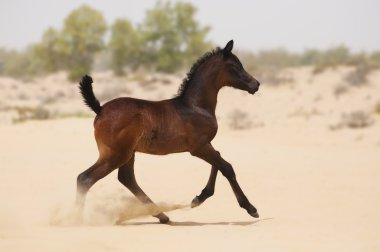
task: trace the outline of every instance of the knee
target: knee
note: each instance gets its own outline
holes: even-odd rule
[[[236,176],[233,168],[232,165],[226,162],[220,169],[221,173],[228,179],[230,180],[231,179],[236,179]]]

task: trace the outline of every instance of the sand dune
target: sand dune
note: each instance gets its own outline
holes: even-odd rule
[[[277,87],[264,86],[256,96],[250,96],[237,90],[225,89],[220,92],[217,114],[221,126],[213,144],[234,167],[241,186],[260,214],[260,219],[252,219],[237,203],[227,181],[219,173],[215,195],[197,208],[191,209],[189,205],[194,196],[200,193],[207,181],[210,169],[209,165],[185,153],[165,156],[153,156],[141,154],[136,155],[136,174],[138,182],[147,194],[168,212],[172,222],[168,225],[158,224],[150,209],[143,206],[117,180],[115,171],[97,183],[89,192],[83,223],[79,226],[73,221],[76,214],[73,207],[76,176],[97,159],[97,149],[93,137],[92,118],[57,118],[53,120],[34,121],[12,124],[4,119],[0,125],[0,200],[0,251],[232,251],[379,251],[380,213],[380,115],[373,110],[380,97],[380,72],[373,72],[367,85],[359,87],[347,86],[341,77],[350,69],[342,68],[312,77],[310,69],[288,69],[296,81]],[[132,96],[151,98],[170,97],[176,90],[176,84],[160,85],[156,90],[148,91],[132,83],[129,87]],[[72,99],[65,95],[60,102],[51,102],[56,111],[80,111],[90,114],[79,100],[68,108],[67,104],[80,97],[73,91]],[[353,111],[362,111],[368,114],[371,121],[368,126],[353,128],[344,123],[344,114],[348,115]],[[230,128],[231,114],[237,109],[247,113],[248,126],[244,131]],[[98,82],[95,74],[95,91],[101,94],[108,76],[99,74]],[[346,85],[346,92],[337,98],[333,90],[336,85]],[[5,87],[12,80],[0,79],[4,96],[13,94]],[[17,86],[31,96],[36,84],[30,84],[30,94],[26,86]],[[42,87],[51,84],[51,80],[43,80]],[[59,82],[61,77],[49,77]],[[62,88],[62,82],[53,88]]]

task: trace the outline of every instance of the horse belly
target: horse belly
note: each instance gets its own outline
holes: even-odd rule
[[[149,154],[160,155],[166,155],[171,153],[175,153],[188,151],[187,146],[184,140],[182,139],[165,139],[167,140],[161,139],[141,139],[139,143],[138,143],[136,147],[136,151]]]
[[[136,147],[136,151],[149,154],[160,155],[164,155],[172,153],[176,153],[188,151],[186,139],[184,136],[168,134],[170,132],[157,132],[153,131],[148,134],[143,136],[140,140]]]

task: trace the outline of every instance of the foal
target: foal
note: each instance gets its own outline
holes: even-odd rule
[[[85,103],[97,114],[94,121],[95,137],[99,152],[99,158],[93,165],[78,176],[77,181],[77,205],[83,209],[86,193],[94,184],[114,170],[118,168],[118,180],[125,186],[142,202],[153,204],[159,213],[155,217],[162,223],[166,223],[170,220],[164,213],[160,212],[158,208],[137,184],[134,173],[134,160],[135,152],[140,152],[159,155],[182,152],[188,152],[212,165],[211,173],[207,184],[200,194],[193,199],[191,206],[197,207],[213,194],[218,170],[227,178],[240,206],[246,210],[251,216],[258,218],[259,216],[255,207],[250,203],[237,182],[234,170],[230,164],[222,158],[219,152],[214,149],[211,143],[217,132],[218,126],[215,114],[218,91],[225,86],[229,86],[246,91],[253,95],[258,90],[260,83],[245,71],[239,59],[232,53],[233,41],[227,43],[224,49],[219,48],[207,53],[194,64],[180,88],[178,96],[172,99],[157,101],[149,101],[131,98],[118,98],[110,101],[101,106],[95,97],[92,88],[92,77],[84,76],[81,81],[79,87]]]

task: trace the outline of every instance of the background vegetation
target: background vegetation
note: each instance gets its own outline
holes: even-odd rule
[[[154,7],[146,12],[144,20],[138,24],[134,24],[126,18],[117,19],[109,28],[101,12],[85,5],[71,12],[65,19],[62,29],[48,28],[38,43],[30,46],[23,51],[17,51],[0,49],[0,75],[4,75],[19,78],[29,78],[35,76],[63,70],[67,71],[69,79],[76,82],[81,76],[90,72],[95,67],[102,69],[112,69],[116,75],[124,75],[131,71],[139,69],[171,73],[187,68],[201,55],[215,46],[206,38],[211,27],[203,26],[196,21],[195,16],[197,9],[192,4],[180,2],[175,3],[158,1]],[[242,51],[237,52],[248,71],[253,73],[263,81],[275,84],[284,82],[284,77],[278,76],[279,70],[290,67],[303,66],[313,66],[315,74],[322,73],[325,69],[342,65],[354,66],[355,70],[347,79],[351,84],[358,85],[366,82],[366,76],[372,69],[380,67],[380,52],[369,53],[352,53],[346,46],[338,46],[324,51],[312,49],[299,53],[290,52],[285,49],[278,49],[263,51],[257,53]],[[110,32],[109,40],[105,41],[107,31]]]

